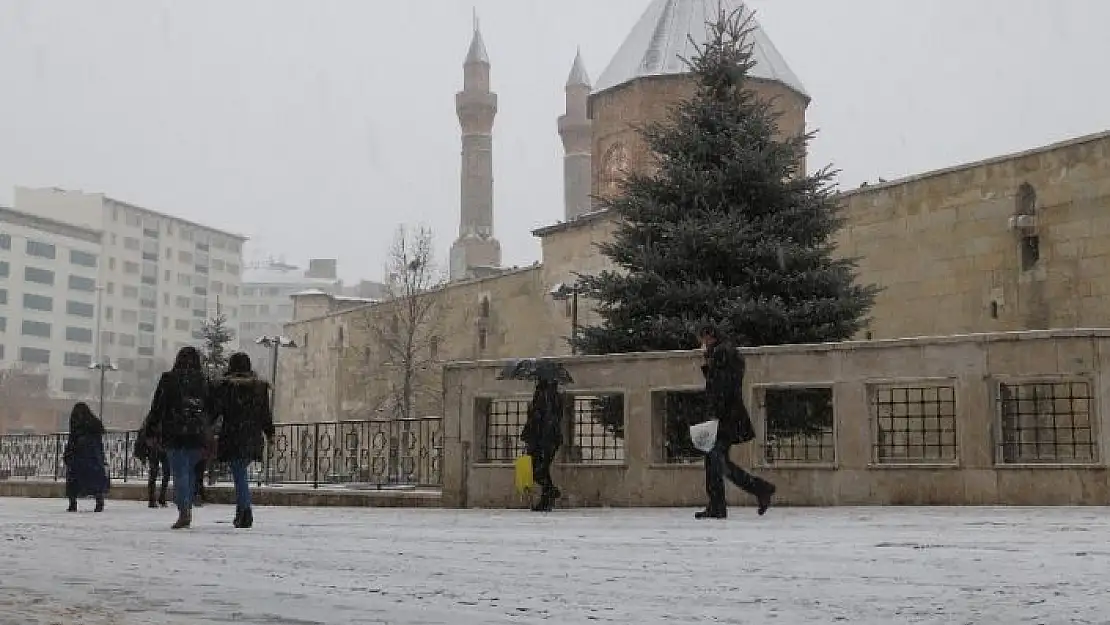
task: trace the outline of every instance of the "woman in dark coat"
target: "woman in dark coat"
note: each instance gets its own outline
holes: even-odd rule
[[[66,494],[69,501],[69,512],[77,512],[77,499],[92,496],[96,501],[96,513],[104,510],[104,498],[110,487],[107,471],[103,440],[105,429],[101,420],[94,415],[87,404],[80,402],[73,407],[70,418],[68,439],[63,456],[66,467]]]
[[[542,488],[540,498],[532,508],[533,511],[542,512],[551,511],[555,501],[561,497],[561,492],[554,484],[550,472],[557,451],[563,442],[562,423],[564,404],[556,381],[541,379],[537,381],[532,401],[528,408],[528,415],[520,437],[525,443],[528,455],[532,457],[534,482]]]
[[[236,491],[236,513],[233,524],[237,528],[250,528],[253,524],[248,469],[251,463],[264,460],[265,438],[273,439],[274,427],[269,396],[270,385],[257,377],[253,371],[249,356],[244,353],[235,353],[230,358],[226,375],[214,385],[213,394],[216,418],[222,422],[218,439],[217,461],[229,463]]]
[[[770,505],[776,487],[769,482],[748,473],[734,464],[729,457],[731,446],[753,440],[755,433],[742,394],[745,365],[743,357],[733,343],[722,336],[716,326],[706,325],[699,330],[699,338],[704,348],[704,363],[701,368],[705,381],[705,390],[710,416],[719,422],[716,443],[705,458],[706,490],[709,501],[707,508],[694,516],[699,519],[727,517],[724,481],[725,477],[742,489],[757,498],[759,515],[763,515]]]
[[[168,456],[173,477],[175,502],[180,514],[172,529],[184,529],[191,526],[193,501],[196,494],[195,468],[212,442],[214,417],[210,387],[201,365],[200,353],[194,347],[186,346],[179,351],[171,370],[162,374],[154,394],[148,419],[150,441],[151,445],[165,449]]]

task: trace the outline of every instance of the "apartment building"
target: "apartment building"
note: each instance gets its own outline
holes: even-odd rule
[[[202,324],[219,310],[227,315],[234,330],[238,323],[244,237],[97,194],[51,188],[33,189],[16,187],[14,209],[6,212],[22,225],[2,223],[1,228],[11,227],[12,249],[1,252],[9,264],[7,312],[18,306],[18,338],[13,337],[13,322],[8,320],[2,365],[36,365],[49,367],[51,391],[71,398],[91,394],[75,373],[78,366],[86,367],[85,377],[90,383],[95,373],[87,370],[88,361],[101,353],[119,369],[108,374],[108,397],[113,400],[146,402],[159,374],[171,365],[175,352],[184,345],[200,345]],[[19,302],[11,298],[12,278],[19,278]],[[35,309],[48,307],[40,297],[53,297],[51,312]],[[36,244],[54,245],[54,259],[48,258],[48,250]],[[99,340],[88,335],[100,323]],[[53,278],[38,272],[54,271]]]
[[[0,369],[8,373],[17,372],[24,385],[20,394],[32,394],[85,396],[91,392],[90,367],[96,357],[95,346],[98,270],[101,252],[101,232],[19,212],[0,207]]]

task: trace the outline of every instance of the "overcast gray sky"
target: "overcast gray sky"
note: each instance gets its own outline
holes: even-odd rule
[[[423,223],[436,230],[442,262],[457,231],[459,141],[454,102],[476,5],[493,65],[493,82],[502,106],[495,127],[495,227],[509,265],[538,260],[539,248],[528,232],[562,217],[561,146],[554,126],[563,106],[562,87],[578,44],[593,78],[597,77],[649,0],[0,0],[0,204],[10,204],[13,185],[62,187],[105,192],[113,197],[248,235],[254,241],[247,254],[285,254],[289,260],[338,256],[344,278],[379,278],[393,228],[398,222]],[[1110,1],[1095,0],[751,0],[761,23],[814,98],[807,119],[821,133],[811,149],[810,167],[832,163],[842,170],[843,188],[882,176],[889,179],[1109,128]]]

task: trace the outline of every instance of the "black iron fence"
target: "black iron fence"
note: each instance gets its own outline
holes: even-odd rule
[[[335,422],[278,425],[264,461],[253,464],[250,470],[252,480],[259,484],[294,485],[361,484],[377,487],[406,485],[436,487],[442,484],[443,432],[441,417]],[[0,479],[61,480],[65,477],[63,453],[68,437],[67,433],[0,435]],[[118,481],[146,481],[148,465],[135,459],[133,452],[136,439],[135,431],[112,431],[105,436],[104,443],[110,479]],[[227,469],[217,464],[211,468],[212,475],[228,480]]]

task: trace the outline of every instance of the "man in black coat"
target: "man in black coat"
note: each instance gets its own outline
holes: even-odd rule
[[[736,485],[757,498],[759,515],[766,514],[776,487],[769,482],[748,473],[734,464],[728,456],[733,445],[750,441],[755,438],[754,428],[743,400],[744,359],[734,344],[725,338],[714,325],[704,325],[699,330],[698,335],[704,349],[704,363],[701,368],[705,379],[705,389],[710,418],[718,419],[719,424],[716,442],[705,458],[706,490],[709,500],[707,508],[694,516],[699,519],[723,519],[727,517],[724,480],[726,476]]]

